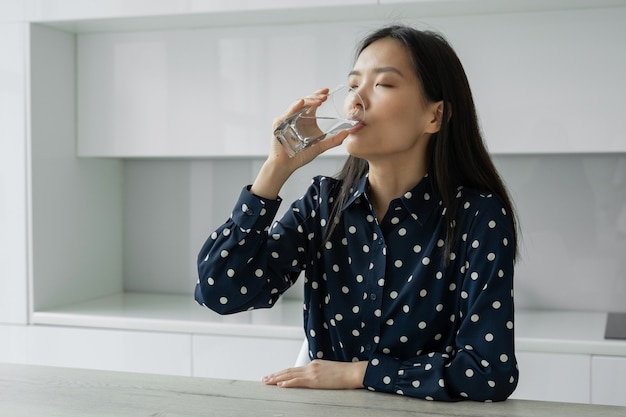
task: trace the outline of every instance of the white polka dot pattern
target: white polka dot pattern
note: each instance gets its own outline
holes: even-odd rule
[[[513,347],[513,237],[511,220],[496,196],[461,187],[458,191],[459,206],[454,225],[460,237],[453,247],[448,265],[444,265],[445,219],[441,198],[428,175],[412,190],[392,202],[384,219],[377,219],[367,196],[367,177],[363,178],[344,208],[331,241],[322,241],[330,215],[330,191],[337,180],[317,176],[308,190],[278,222],[273,220],[281,201],[258,198],[244,188],[229,220],[207,239],[198,256],[199,279],[195,295],[198,302],[222,314],[272,306],[304,270],[304,321],[311,357],[343,361],[369,361],[363,383],[367,389],[435,400],[455,400],[467,398],[482,401],[498,401],[508,397],[517,384],[518,373]]]

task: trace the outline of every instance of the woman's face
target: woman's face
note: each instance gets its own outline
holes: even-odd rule
[[[361,97],[365,106],[365,116],[364,125],[354,129],[344,142],[349,154],[365,159],[371,162],[378,158],[399,155],[407,156],[410,152],[424,153],[429,136],[438,130],[438,123],[433,124],[437,111],[437,103],[428,103],[423,97],[421,85],[415,74],[411,60],[403,44],[391,38],[385,38],[372,43],[361,52],[349,76],[349,85],[355,89]]]

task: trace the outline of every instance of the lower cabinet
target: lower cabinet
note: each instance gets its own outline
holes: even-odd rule
[[[203,377],[248,380],[254,380],[258,381],[264,376],[270,373],[294,366],[302,343],[302,339],[285,339],[231,336],[195,335],[193,339],[193,375]]]
[[[56,326],[26,326],[26,363],[44,365],[96,369],[177,375],[191,375],[191,336],[187,334],[163,333],[100,329],[75,328]]]
[[[259,380],[265,375],[294,365],[302,344],[302,339],[207,335],[195,335],[188,333],[175,333],[84,328],[57,326],[38,326],[0,325],[0,362],[119,371],[247,380]]]
[[[25,348],[27,341],[27,327],[23,325],[18,325],[0,324],[0,362],[11,363],[27,363],[27,358]]]
[[[591,401],[590,395],[591,389],[591,357],[587,355],[529,352],[516,352],[520,371],[519,384],[511,398],[564,402],[587,403]]]
[[[591,395],[591,401],[595,404],[626,406],[626,358],[619,357],[594,356],[592,359],[592,371],[591,384],[592,388]]]

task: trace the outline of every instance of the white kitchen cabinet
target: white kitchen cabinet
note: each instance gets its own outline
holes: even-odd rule
[[[77,68],[78,102],[78,155],[88,157],[237,157],[262,156],[266,153],[270,122],[295,99],[324,86],[332,87],[344,81],[352,63],[352,52],[357,42],[366,32],[387,22],[381,17],[369,21],[349,20],[340,22],[193,28],[177,30],[132,31],[78,34]],[[626,143],[620,136],[626,129],[626,120],[621,113],[626,104],[626,86],[620,80],[626,71],[626,50],[618,47],[619,39],[626,39],[625,8],[473,15],[444,15],[406,19],[423,27],[442,31],[461,56],[475,96],[480,119],[490,151],[496,154],[626,152]],[[593,25],[594,31],[579,31],[585,25]],[[604,106],[590,107],[588,102],[602,102]],[[330,153],[346,154],[340,147]],[[529,27],[533,28],[531,37],[527,36]]]
[[[291,339],[268,338],[258,337],[247,337],[197,335],[193,336],[193,376],[232,379],[252,380],[259,381],[264,376],[274,372],[294,366],[303,338]]]
[[[356,41],[354,30],[348,30],[342,25],[307,24],[296,26],[262,26],[223,29],[207,28],[190,30],[84,34],[78,35],[77,63],[78,155],[85,157],[222,157],[261,156],[266,154],[271,136],[271,121],[297,97],[306,95],[323,86],[333,87],[344,81],[351,61],[345,51],[351,51]]]
[[[32,21],[58,21],[121,18],[146,17],[163,17],[175,20],[177,15],[187,15],[210,14],[272,11],[288,9],[303,9],[307,10],[328,7],[336,8],[350,6],[377,5],[378,0],[317,0],[313,3],[309,0],[198,0],[191,1],[185,0],[127,0],[123,1],[93,0],[86,2],[71,0],[26,0],[26,11],[28,19]]]
[[[591,355],[585,355],[527,352],[517,352],[518,365],[520,370],[519,383],[511,398],[566,402],[589,403],[591,386]]]
[[[0,344],[0,362],[9,363],[27,363],[26,347],[27,345],[27,326],[21,325],[10,325],[0,324],[0,340],[2,341]]]
[[[592,380],[591,402],[594,404],[600,404],[622,406],[626,406],[626,358],[622,357],[594,356],[592,359]]]
[[[46,22],[82,31],[149,29],[167,26],[196,26],[227,25],[305,21],[327,21],[390,18],[395,20],[406,17],[418,17],[448,15],[463,15],[591,8],[626,6],[625,0],[584,0],[573,2],[566,0],[529,1],[525,0],[492,1],[488,0],[321,0],[314,2],[307,0],[196,0],[128,0],[124,1],[94,0],[83,2],[72,0],[5,0],[4,8],[9,12],[9,16],[26,16],[27,21]]]
[[[191,335],[167,333],[77,328],[70,328],[58,326],[28,326],[26,351],[27,363],[34,364],[69,367],[165,374],[186,376],[191,374]]]
[[[22,23],[0,23],[0,99],[0,323],[26,323],[28,310],[27,305],[27,251],[28,245],[27,172],[26,121],[26,70],[27,32],[26,25]]]

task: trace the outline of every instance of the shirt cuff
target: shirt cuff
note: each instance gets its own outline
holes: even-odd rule
[[[247,232],[254,230],[258,232],[263,231],[267,231],[271,225],[282,201],[280,197],[275,200],[271,200],[254,195],[249,191],[250,185],[243,188],[235,207],[232,211],[231,217],[234,223]]]
[[[370,390],[386,392],[393,392],[397,386],[397,379],[401,363],[397,360],[387,355],[379,354],[373,354],[369,360],[363,382],[364,386]]]

